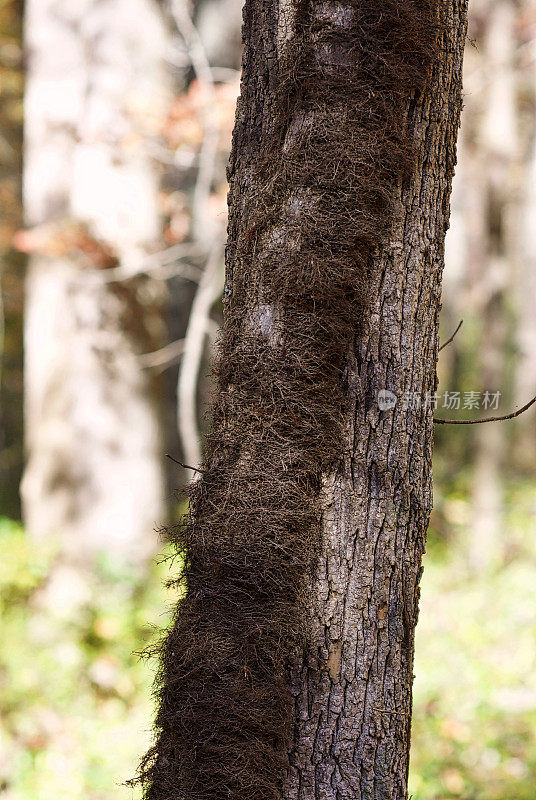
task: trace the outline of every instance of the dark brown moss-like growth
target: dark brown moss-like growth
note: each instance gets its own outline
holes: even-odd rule
[[[292,0],[280,6],[277,64],[269,66],[274,85],[265,87],[270,107],[256,159],[239,160],[240,127],[256,125],[246,105],[256,76],[247,39],[243,83],[230,176],[232,214],[228,255],[227,305],[218,366],[218,392],[202,478],[191,486],[191,515],[175,534],[177,546],[184,554],[187,591],[162,650],[156,742],[142,764],[142,777],[149,800],[280,800],[293,733],[292,706],[286,671],[293,649],[307,644],[307,624],[302,597],[305,580],[314,568],[321,530],[319,495],[322,473],[336,468],[341,455],[345,355],[365,316],[373,252],[390,232],[393,206],[402,180],[412,172],[414,146],[409,121],[412,101],[424,88],[435,51],[439,23],[435,4],[427,0],[317,0]],[[275,19],[272,0],[246,0],[246,35],[255,28],[255,14]],[[265,37],[276,39],[276,25]]]

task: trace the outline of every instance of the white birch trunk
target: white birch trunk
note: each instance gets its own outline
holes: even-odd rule
[[[512,281],[511,274],[515,260],[517,243],[512,224],[515,211],[512,172],[516,164],[517,148],[516,121],[516,78],[514,69],[516,9],[511,0],[500,0],[490,10],[486,46],[486,61],[489,84],[480,136],[481,154],[480,168],[485,176],[486,263],[479,280],[479,310],[483,318],[481,356],[483,390],[500,391],[505,396],[504,375],[504,351],[507,332],[505,313],[505,291]],[[501,425],[476,427],[475,434],[475,461],[472,498],[473,514],[469,552],[471,567],[479,572],[490,568],[501,558],[504,505],[501,469],[506,443],[507,430]]]
[[[523,404],[536,393],[536,316],[534,312],[534,300],[536,293],[536,116],[533,121],[532,139],[524,174],[523,199],[523,206],[520,223],[520,259],[517,286],[516,306],[518,310],[517,331],[517,343],[519,354],[516,379],[516,404]],[[519,419],[519,427],[521,434],[516,456],[524,467],[533,468],[535,464],[536,441],[534,412],[530,411]],[[530,90],[532,97],[536,99],[536,37],[531,41],[531,71]],[[536,15],[536,1],[529,0],[526,7]]]
[[[91,236],[111,247],[125,270],[140,259],[147,247],[157,241],[161,230],[157,204],[158,172],[146,151],[142,119],[155,120],[166,106],[164,59],[167,41],[158,6],[147,0],[28,0],[26,7],[27,82],[24,199],[27,226],[51,226],[50,244],[31,258],[27,279],[25,338],[25,406],[27,465],[22,487],[25,522],[33,535],[57,534],[69,560],[82,560],[102,549],[122,560],[137,562],[155,548],[154,525],[163,519],[163,486],[160,433],[146,377],[138,363],[133,337],[122,322],[126,301],[88,260],[68,247],[54,246],[63,226],[87,226]]]

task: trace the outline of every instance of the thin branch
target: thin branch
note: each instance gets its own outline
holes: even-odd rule
[[[439,348],[438,352],[440,352],[448,345],[452,342],[463,324],[463,318],[458,325],[456,329],[449,339],[442,345]]]
[[[192,21],[187,8],[186,0],[171,0],[171,9],[177,29],[184,41],[196,77],[207,98],[204,107],[204,135],[199,158],[199,166],[192,207],[192,229],[194,237],[199,241],[202,237],[205,226],[208,202],[213,182],[219,137],[219,127],[216,95],[211,67],[198,32]]]
[[[209,316],[212,305],[221,292],[223,281],[223,271],[222,266],[223,246],[220,235],[215,241],[193,301],[184,342],[183,353],[178,377],[177,392],[177,422],[184,455],[190,463],[197,464],[201,462],[201,447],[197,419],[197,387],[200,366],[203,354],[204,341],[207,333]]]
[[[173,462],[185,469],[204,474],[204,470],[188,465],[175,458],[168,453],[164,455]]]
[[[148,255],[141,260],[139,264],[130,266],[124,265],[105,270],[96,271],[92,272],[104,282],[118,282],[128,280],[139,275],[152,273],[154,277],[164,278],[176,275],[193,280],[198,280],[201,274],[200,269],[190,264],[177,264],[179,260],[187,256],[201,255],[199,248],[190,243],[174,245],[162,251]]]
[[[165,369],[180,358],[184,349],[184,339],[180,339],[169,343],[157,350],[139,355],[138,360],[142,368],[156,369],[158,373],[165,370]],[[213,346],[221,329],[215,320],[208,318],[206,328],[206,333],[210,341],[211,346]]]
[[[142,368],[149,368],[153,369],[160,368],[165,368],[181,357],[184,345],[184,340],[180,340],[174,341],[155,351],[142,354],[138,357],[139,362]]]
[[[459,420],[434,418],[433,421],[437,424],[466,425],[481,424],[486,423],[504,421],[513,419],[525,413],[536,401],[536,396],[520,409],[507,415],[486,418],[474,420]]]
[[[211,68],[211,74],[214,81],[222,83],[228,83],[232,84],[236,83],[239,79],[240,75],[240,71],[233,68],[215,66]]]
[[[198,283],[202,275],[203,270],[199,267],[188,263],[173,263],[175,264],[164,265],[158,268],[155,268],[149,272],[142,272],[137,274],[149,274],[155,279],[162,281],[166,281],[172,278],[180,278],[194,283]]]
[[[154,279],[162,281],[166,281],[175,277],[183,279],[194,283],[198,283],[202,274],[202,269],[190,264],[180,263],[173,263],[175,264],[164,265],[145,270],[140,268],[134,272],[125,270],[121,267],[110,270],[93,271],[90,275],[95,275],[105,283],[118,283],[128,281],[141,275],[149,275]]]

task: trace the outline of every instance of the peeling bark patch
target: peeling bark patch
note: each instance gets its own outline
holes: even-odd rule
[[[278,32],[277,36],[279,57],[284,56],[286,46],[292,39],[294,32],[295,13],[296,11],[294,0],[279,0],[278,15]]]
[[[338,681],[340,674],[342,651],[342,643],[339,641],[332,643],[330,654],[326,666],[329,672],[332,681],[334,682]]]
[[[258,333],[262,337],[268,340],[272,339],[276,331],[277,319],[275,308],[271,305],[265,304],[260,304],[257,308],[253,309],[250,319],[251,326],[253,333]]]
[[[343,3],[335,2],[335,0],[330,1],[326,0],[326,2],[321,2],[316,5],[313,12],[317,20],[323,23],[330,24],[342,27],[349,27],[354,17],[354,10],[351,5],[346,5]]]

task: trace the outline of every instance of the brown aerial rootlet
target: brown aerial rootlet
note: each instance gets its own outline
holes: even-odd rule
[[[188,589],[161,650],[155,744],[141,764],[141,779],[149,800],[280,800],[293,736],[293,706],[286,668],[295,649],[307,646],[308,625],[302,589],[314,569],[321,533],[320,491],[322,474],[336,467],[341,457],[345,355],[366,314],[373,251],[389,236],[393,205],[402,181],[412,173],[414,149],[406,120],[435,59],[440,21],[436,3],[429,0],[286,0],[289,22],[275,68],[275,85],[266,89],[272,93],[273,121],[254,166],[263,190],[248,195],[244,175],[237,181],[237,140],[246,115],[250,76],[248,36],[258,6],[274,16],[275,0],[247,0],[245,10],[246,50],[231,172],[231,198],[244,198],[239,225],[231,223],[228,253],[228,297],[219,354],[217,395],[202,473],[190,489],[191,512],[173,536],[185,562],[182,576]],[[251,296],[253,284],[258,302],[254,309],[243,300]]]

